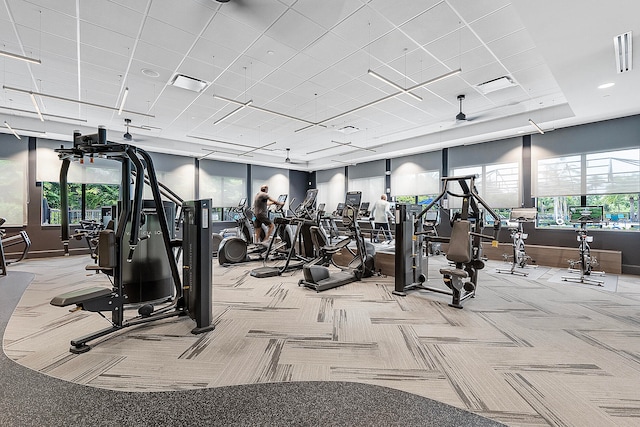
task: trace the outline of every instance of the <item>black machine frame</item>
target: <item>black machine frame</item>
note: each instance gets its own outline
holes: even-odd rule
[[[291,240],[291,246],[286,252],[286,256],[283,263],[279,266],[266,264],[274,261],[270,258],[270,254],[274,251],[276,243],[276,239],[272,238],[269,243],[266,254],[263,259],[263,266],[255,268],[250,271],[250,276],[258,278],[263,278],[279,276],[286,272],[303,268],[304,264],[311,259],[310,255],[313,248],[311,244],[310,227],[317,224],[317,220],[313,207],[317,197],[318,189],[308,189],[304,200],[294,211],[293,217],[278,217],[273,220],[276,226],[275,235],[279,234],[284,229],[289,226],[295,227],[295,231]],[[298,246],[298,253],[296,253],[296,243]],[[301,246],[304,242],[304,248]]]
[[[348,284],[369,276],[375,268],[373,265],[375,252],[371,243],[369,249],[361,232],[358,221],[358,214],[361,209],[362,192],[358,191],[351,191],[346,194],[344,207],[342,211],[343,223],[351,234],[334,245],[329,244],[329,239],[318,237],[323,233],[319,225],[311,227],[312,237],[315,246],[318,246],[318,256],[303,266],[303,271],[304,278],[299,280],[298,284],[319,292]],[[339,266],[334,263],[332,257],[343,249],[347,250],[354,258],[344,267]],[[328,267],[330,263],[341,270],[331,272]],[[347,246],[352,240],[355,244],[355,251]],[[325,241],[322,246],[320,241]]]
[[[212,301],[211,286],[212,282],[211,219],[211,200],[182,202],[173,192],[160,190],[165,187],[158,182],[151,157],[146,151],[131,145],[108,142],[105,128],[99,128],[97,134],[83,135],[74,131],[72,148],[61,148],[56,150],[62,162],[60,174],[61,212],[68,212],[68,171],[72,161],[97,156],[121,162],[121,195],[120,208],[115,229],[102,231],[99,238],[99,251],[98,268],[112,277],[112,288],[96,287],[79,290],[56,296],[51,301],[52,305],[63,307],[74,304],[80,309],[98,313],[106,319],[102,312],[111,312],[110,327],[95,332],[72,340],[70,351],[74,353],[83,353],[90,350],[88,342],[129,327],[175,316],[189,315],[197,323],[192,333],[201,333],[214,329],[212,322]],[[140,234],[143,217],[143,190],[146,183],[151,190],[160,228],[165,257],[164,262],[168,262],[175,294],[169,304],[155,311],[151,304],[142,305],[138,310],[139,316],[125,320],[124,312],[128,302],[123,276],[123,265],[131,261],[138,245],[150,236]],[[183,210],[183,240],[172,240],[162,197],[164,193]],[[69,217],[63,214],[61,218],[61,239],[67,256],[69,253]],[[183,270],[185,281],[181,281],[175,250],[183,252]],[[131,178],[135,178],[134,191],[131,195]]]
[[[397,205],[395,257],[395,286],[394,295],[406,296],[408,291],[423,290],[452,296],[452,300],[449,306],[462,309],[462,302],[469,298],[475,297],[478,279],[478,271],[484,267],[481,242],[484,238],[496,241],[501,224],[501,219],[476,191],[475,184],[476,174],[453,177],[441,177],[442,190],[440,194],[435,198],[417,215],[410,215],[406,205]],[[440,208],[439,202],[447,196],[462,198],[462,208],[452,221],[452,237],[435,237],[430,230],[425,232],[422,228],[422,219],[431,208]],[[436,287],[426,286],[428,263],[427,250],[423,247],[428,241],[449,242],[447,257],[456,266],[439,269],[447,289]],[[483,235],[479,232],[483,227],[483,212],[480,207],[494,219],[494,236]],[[459,184],[462,193],[454,193],[448,186],[455,181]],[[466,254],[464,256],[454,257],[451,250],[454,245]]]
[[[522,270],[516,270],[516,266],[525,270],[529,261],[534,262],[529,255],[526,254],[525,245],[525,241],[528,237],[528,233],[524,233],[523,227],[523,223],[528,222],[535,222],[537,215],[537,208],[512,208],[510,215],[510,221],[516,221],[518,226],[509,229],[512,242],[512,255],[504,254],[503,257],[507,260],[511,257],[511,267],[507,269],[496,268],[496,272],[528,276],[529,272]],[[531,267],[536,268],[537,265]]]
[[[576,239],[579,243],[578,248],[579,260],[568,260],[570,266],[567,272],[580,274],[579,277],[571,276],[562,276],[562,280],[572,282],[598,286],[603,286],[605,281],[590,277],[594,275],[604,276],[606,272],[593,270],[593,266],[599,265],[595,256],[591,256],[591,251],[589,243],[593,241],[593,236],[588,235],[587,225],[601,222],[603,217],[603,206],[576,206],[569,208],[572,213],[571,222],[580,224],[580,228],[576,229]],[[574,268],[575,264],[579,264],[579,269]]]
[[[14,263],[21,261],[27,256],[31,243],[30,239],[26,231],[22,230],[17,234],[7,237],[5,233],[4,229],[0,229],[0,276],[7,276],[7,266]],[[6,259],[5,248],[21,245],[22,249],[18,258],[12,259]],[[0,227],[6,222],[5,218],[0,218]]]
[[[288,250],[293,243],[291,230],[286,228],[277,228],[272,237],[278,236],[281,240],[277,246],[272,246],[269,251],[269,246],[258,242],[253,242],[254,238],[254,227],[249,218],[253,217],[253,211],[246,204],[246,198],[243,198],[234,210],[238,214],[237,223],[237,231],[236,235],[225,237],[220,241],[217,251],[219,264],[224,266],[238,263],[263,260],[264,256],[270,253],[283,253],[285,249]],[[270,206],[276,206],[274,213],[283,216],[283,209],[288,196],[287,194],[280,194],[277,199],[278,203]]]

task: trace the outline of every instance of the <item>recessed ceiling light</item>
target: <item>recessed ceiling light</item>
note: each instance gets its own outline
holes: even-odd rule
[[[271,50],[268,50],[267,53],[269,55],[274,55],[275,52]]]
[[[145,68],[144,67],[141,71],[145,76],[156,78],[160,76],[160,74],[156,71],[151,69]]]
[[[611,82],[607,82],[609,83],[605,83],[598,86],[598,89],[604,89],[609,88],[615,85],[615,83]]]

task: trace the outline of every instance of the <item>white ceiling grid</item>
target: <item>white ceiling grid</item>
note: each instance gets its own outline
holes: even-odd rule
[[[621,96],[638,85],[634,72],[617,77],[604,62],[613,60],[612,38],[639,25],[630,18],[640,9],[639,3],[625,0],[629,17],[620,17],[606,6],[583,10],[583,1],[465,0],[232,0],[225,4],[212,0],[56,0],[1,0],[0,9],[1,50],[39,59],[42,64],[30,64],[0,56],[3,88],[0,94],[0,115],[16,128],[45,130],[47,138],[69,140],[74,129],[93,133],[98,125],[108,126],[110,140],[119,140],[125,129],[124,117],[132,120],[135,143],[149,149],[198,157],[213,150],[224,151],[210,155],[217,159],[315,171],[335,167],[335,161],[360,162],[535,132],[528,121],[529,117],[548,129],[640,112],[638,105],[597,92],[595,86],[604,80],[619,81]],[[413,90],[422,102],[367,74],[370,69],[406,89],[460,68],[461,74]],[[177,73],[205,81],[207,88],[199,94],[169,85]],[[483,95],[475,85],[507,75],[516,85]],[[572,33],[573,22],[598,25],[593,34]],[[459,94],[465,94],[463,108],[469,120],[456,123]],[[28,92],[34,92],[47,121],[40,123]],[[570,68],[569,57],[578,65],[597,61],[598,66],[580,70],[582,77]],[[284,164],[286,147],[304,164]],[[126,87],[129,91],[123,116],[116,114]],[[218,123],[214,123],[240,107],[224,98],[250,105]],[[47,95],[107,106],[101,108],[53,98]],[[360,130],[348,136],[337,130],[348,125]],[[251,158],[242,155],[248,147],[258,148]],[[364,106],[395,93],[399,94],[375,105]],[[371,148],[376,151],[355,150],[354,145]],[[320,124],[309,128],[305,121]],[[607,110],[601,111],[604,96]],[[339,146],[334,141],[352,144]]]

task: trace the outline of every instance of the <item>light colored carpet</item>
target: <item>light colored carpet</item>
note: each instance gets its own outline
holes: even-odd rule
[[[247,274],[256,264],[237,265],[231,268],[214,267],[214,313],[216,330],[203,335],[192,335],[193,322],[186,318],[161,321],[129,329],[101,340],[90,352],[76,356],[68,352],[69,340],[109,325],[95,313],[74,312],[48,305],[54,295],[105,281],[104,277],[84,273],[86,257],[27,261],[20,269],[37,273],[8,324],[4,339],[5,353],[18,363],[51,376],[94,387],[129,391],[174,390],[269,382],[310,381],[351,381],[386,386],[441,401],[511,425],[561,425],[634,426],[640,418],[640,327],[640,277],[619,276],[617,293],[592,287],[547,281],[553,270],[538,280],[481,271],[477,296],[465,302],[464,310],[448,308],[449,296],[415,291],[404,298],[393,295],[393,278],[375,277],[319,293],[297,286],[300,272],[269,279],[255,279]],[[437,270],[446,263],[443,257],[430,258],[429,286],[438,285]]]

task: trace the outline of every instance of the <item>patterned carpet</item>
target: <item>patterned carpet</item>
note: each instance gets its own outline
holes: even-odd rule
[[[109,325],[95,313],[73,312],[48,305],[51,298],[59,293],[107,282],[103,276],[84,273],[85,257],[28,261],[19,270],[37,273],[8,324],[4,339],[4,353],[20,364],[59,379],[110,390],[163,391],[261,383],[311,381],[345,381],[385,386],[440,401],[510,425],[635,426],[640,422],[640,395],[636,384],[640,383],[640,277],[617,276],[617,292],[586,285],[549,280],[560,271],[551,268],[536,279],[495,273],[498,262],[481,271],[477,296],[459,310],[448,307],[449,297],[433,293],[412,293],[405,297],[392,296],[393,278],[375,277],[319,293],[297,286],[301,272],[260,280],[247,275],[258,263],[225,268],[214,265],[214,313],[216,330],[203,335],[192,335],[193,322],[185,318],[159,321],[104,338],[90,352],[76,356],[68,352],[69,340]],[[441,256],[430,258],[430,285],[441,283],[436,271],[446,262]]]

